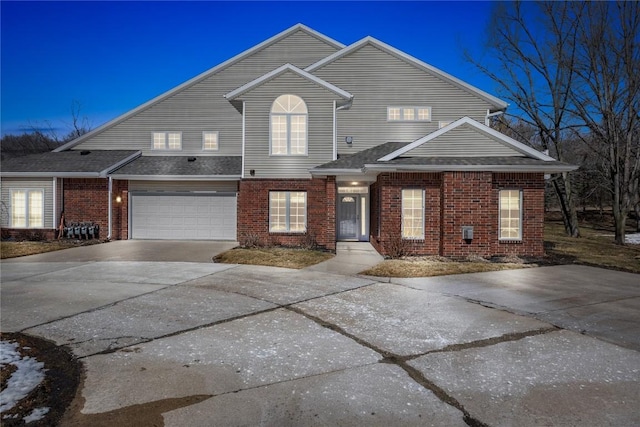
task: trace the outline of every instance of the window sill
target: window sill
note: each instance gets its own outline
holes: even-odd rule
[[[519,244],[523,243],[523,240],[521,239],[499,239],[499,243],[504,244]]]

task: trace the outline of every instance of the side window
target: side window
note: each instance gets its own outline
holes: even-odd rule
[[[17,228],[44,228],[44,190],[40,189],[19,190],[11,190],[11,226]]]
[[[181,132],[152,132],[152,149],[157,150],[181,150],[181,136],[182,136]]]
[[[218,132],[209,131],[205,131],[203,134],[203,142],[202,149],[205,151],[215,151],[219,149]]]
[[[387,107],[387,121],[431,121],[431,107],[425,106],[409,106],[405,107],[394,106],[390,107]]]
[[[271,108],[270,127],[270,155],[307,155],[307,126],[308,112],[305,102],[299,96],[287,94],[279,97],[275,100]]]
[[[519,190],[501,190],[499,193],[499,240],[522,240],[522,192]]]
[[[402,239],[424,239],[424,190],[420,189],[402,189]]]

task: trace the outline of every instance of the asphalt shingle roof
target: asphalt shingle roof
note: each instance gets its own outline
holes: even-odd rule
[[[459,170],[468,167],[475,170],[483,166],[487,166],[487,171],[493,168],[516,167],[521,167],[528,170],[538,169],[545,170],[568,167],[570,165],[557,161],[548,161],[522,156],[486,157],[400,157],[387,161],[377,161],[381,158],[411,143],[409,142],[390,142],[324,164],[315,168],[316,171],[329,170],[363,170],[366,166],[373,170],[377,166],[389,168],[394,166],[403,167],[431,167],[443,170],[450,166],[454,170]]]
[[[114,176],[123,175],[147,175],[190,176],[235,175],[241,175],[242,171],[242,160],[241,156],[202,156],[198,157],[186,156],[143,156],[119,169],[113,174]],[[195,158],[194,162],[188,160]]]
[[[1,164],[1,171],[3,174],[20,173],[53,174],[64,175],[64,173],[82,174],[80,173],[94,174],[109,171],[117,164],[138,153],[138,151],[132,150],[70,150],[59,152],[48,152],[24,156],[3,160]]]
[[[370,164],[376,162],[379,158],[383,157],[404,146],[409,144],[411,142],[389,142],[384,144],[368,149],[359,152],[352,155],[345,156],[335,160],[316,167],[316,169],[361,169],[366,164]]]

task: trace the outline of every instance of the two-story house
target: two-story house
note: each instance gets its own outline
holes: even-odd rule
[[[370,36],[346,46],[303,25],[296,25],[49,153],[2,162],[2,202],[6,209],[1,226],[8,230],[43,229],[53,234],[63,210],[68,221],[93,221],[101,225],[102,236],[114,239],[173,239],[252,240],[285,245],[298,245],[313,242],[332,251],[340,240],[370,241],[382,255],[400,243],[416,254],[452,256],[512,254],[542,256],[545,175],[575,169],[489,128],[489,117],[506,111],[507,103]]]

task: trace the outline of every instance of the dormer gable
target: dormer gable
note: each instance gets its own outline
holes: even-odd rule
[[[554,159],[503,134],[466,116],[436,131],[398,149],[378,159],[382,163],[402,157],[427,157],[431,158],[440,157],[446,158],[465,157],[525,157],[545,161],[554,161]]]
[[[291,64],[285,64],[280,67],[268,73],[263,75],[224,95],[226,99],[232,102],[242,97],[242,95],[288,72],[292,73],[335,94],[339,98],[343,101],[342,104],[345,104],[354,98],[352,94],[301,69]]]

